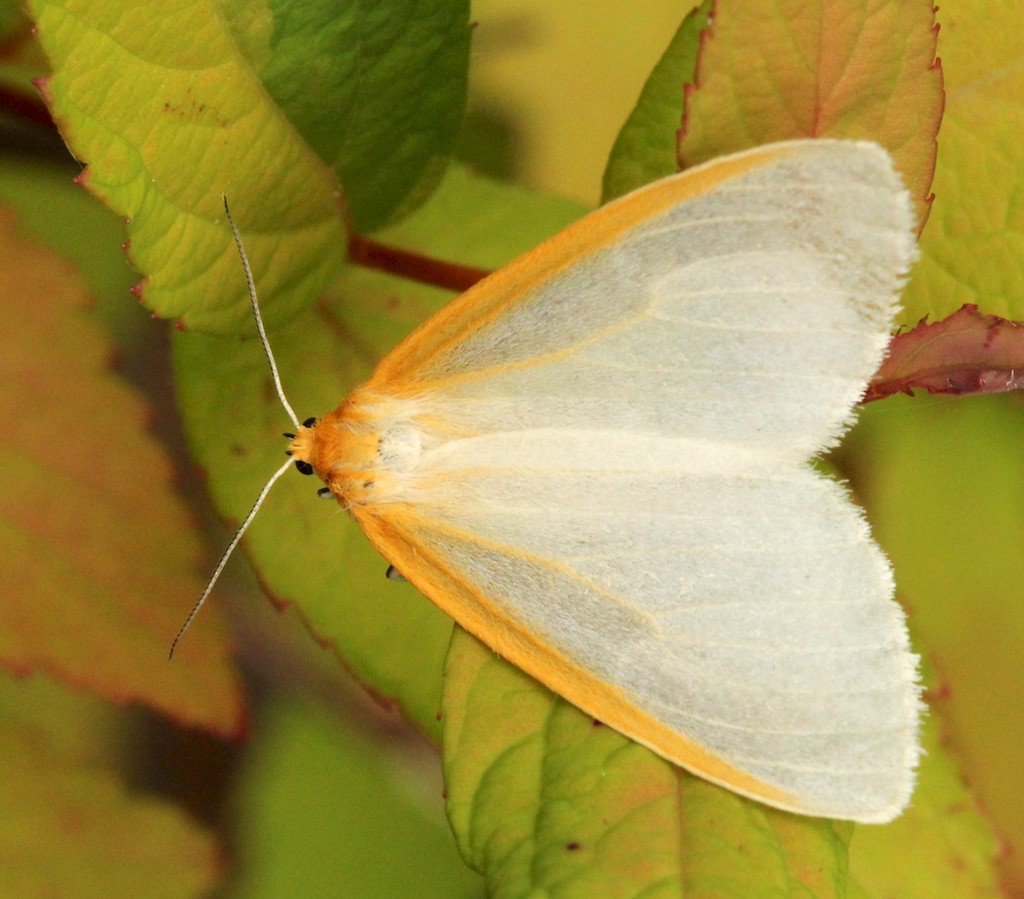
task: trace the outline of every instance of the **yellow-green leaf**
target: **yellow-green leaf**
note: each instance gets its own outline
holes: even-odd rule
[[[179,318],[188,327],[224,332],[249,331],[251,324],[243,291],[232,275],[237,265],[230,235],[223,227],[222,193],[231,200],[267,298],[268,316],[273,321],[311,302],[339,265],[343,237],[335,199],[336,185],[328,168],[292,128],[263,87],[214,0],[166,0],[157,11],[147,5],[71,0],[64,3],[39,0],[30,4],[40,40],[55,70],[43,89],[63,136],[77,157],[88,165],[82,181],[129,223],[131,260],[146,277],[139,295],[159,316]]]
[[[376,899],[467,899],[483,895],[479,877],[468,869],[460,857],[444,816],[440,780],[421,777],[424,763],[435,763],[428,747],[382,721],[353,721],[295,698],[279,698],[261,710],[254,724],[255,740],[239,775],[232,811],[239,863],[231,894],[242,899],[275,899],[304,896],[372,897]]]
[[[952,753],[995,830],[1013,846],[1024,843],[1024,810],[1018,800],[1024,789],[1016,746],[1024,745],[1024,684],[1019,675],[1019,661],[1024,650],[1024,590],[1020,576],[1020,533],[1024,532],[1024,467],[1019,449],[1024,439],[1024,404],[1019,393],[996,397],[946,398],[891,398],[867,407],[844,452],[855,460],[849,470],[870,517],[876,537],[894,564],[900,595],[910,611],[911,626],[936,669],[934,713],[943,721],[944,749]],[[971,864],[945,862],[966,876],[974,872],[978,850],[990,857],[993,848],[971,828],[951,849],[972,859]],[[945,790],[934,796],[937,809],[970,807],[970,801],[955,791]],[[1013,883],[1024,883],[1014,852],[1005,860]]]
[[[939,715],[945,711],[941,702],[935,703],[937,712],[926,719],[923,736],[924,754],[920,766],[921,774],[910,808],[897,820],[884,828],[862,827],[856,829],[850,848],[851,879],[869,896],[927,899],[938,896],[997,898],[1003,896],[995,864],[999,851],[997,840],[963,780],[959,766],[950,756],[939,736],[941,725]]]
[[[223,225],[222,194],[229,198],[262,288],[268,321],[281,322],[312,301],[336,273],[344,256],[342,189],[347,198],[346,208],[360,227],[374,227],[423,198],[436,181],[455,141],[464,100],[469,37],[466,0],[311,3],[291,5],[205,0],[170,0],[158,10],[112,2],[35,0],[30,7],[54,70],[43,90],[66,142],[87,166],[82,181],[129,222],[130,258],[146,277],[138,293],[159,316],[180,318],[185,326],[207,331],[252,333],[248,305],[237,279],[233,243]]]
[[[1019,7],[1011,1],[992,4],[956,0],[940,5],[939,53],[946,82],[946,103],[933,188],[935,200],[921,243],[922,258],[905,295],[906,323],[913,324],[923,316],[941,319],[966,303],[976,303],[982,312],[1016,320],[1024,320],[1024,205],[1018,201],[1024,167],[1024,143],[1019,139],[1024,125],[1024,69],[1020,66]]]

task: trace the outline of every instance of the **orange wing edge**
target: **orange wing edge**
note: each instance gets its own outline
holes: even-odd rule
[[[443,561],[402,533],[398,503],[388,508],[355,506],[351,510],[364,532],[382,556],[431,601],[492,650],[588,714],[672,762],[705,779],[770,806],[806,814],[826,815],[795,796],[727,763],[716,754],[637,708],[620,688],[603,681],[504,614],[481,590],[444,565]]]

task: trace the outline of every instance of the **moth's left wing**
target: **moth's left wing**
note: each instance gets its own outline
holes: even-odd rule
[[[438,500],[353,508],[362,527],[381,552],[421,591],[497,652],[591,715],[701,776],[769,804],[801,813],[866,821],[890,820],[906,805],[917,756],[918,689],[902,611],[893,600],[890,568],[841,486],[803,466],[772,466],[750,454],[687,441],[646,438],[617,439],[606,433],[531,434],[528,449],[519,434],[472,439],[435,462],[427,495]]]

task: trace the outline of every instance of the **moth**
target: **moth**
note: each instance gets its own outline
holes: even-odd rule
[[[838,442],[886,351],[902,286],[917,253],[912,204],[887,153],[874,143],[800,139],[716,159],[611,202],[477,284],[413,331],[333,412],[301,424],[284,401],[296,427],[286,450],[300,471],[317,476],[391,565],[467,631],[585,712],[695,774],[765,804],[803,814],[877,823],[893,819],[909,802],[919,749],[920,687],[890,567],[844,487],[812,469],[809,460]],[[270,480],[230,547],[235,545],[285,463]],[[224,556],[189,623],[227,561]],[[244,263],[261,333],[252,275]]]

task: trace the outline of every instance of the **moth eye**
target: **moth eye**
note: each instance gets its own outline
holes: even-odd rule
[[[303,427],[310,428],[316,426],[317,420],[314,416],[306,419],[303,423]]]
[[[298,471],[304,475],[313,475],[313,468],[311,464],[303,460],[295,460],[295,466]]]
[[[322,499],[329,499],[333,498],[333,493],[329,487],[323,487],[317,490],[317,496]]]
[[[286,438],[291,439],[295,439],[295,434],[287,432],[284,432],[283,435]]]

